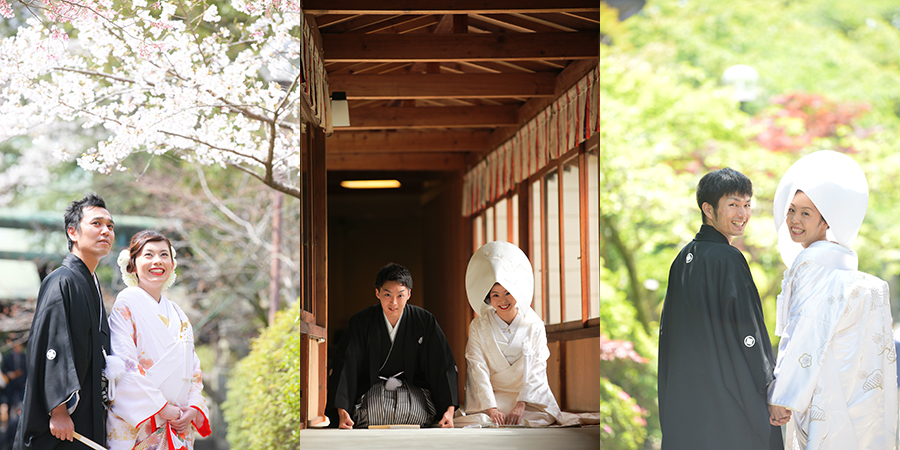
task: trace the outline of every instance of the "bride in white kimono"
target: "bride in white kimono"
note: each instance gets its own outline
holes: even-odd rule
[[[202,376],[199,361],[194,351],[192,326],[182,309],[161,294],[174,282],[176,264],[170,242],[159,232],[146,230],[135,234],[129,247],[120,254],[118,261],[127,288],[118,295],[110,316],[112,355],[108,355],[107,376],[110,380],[109,396],[111,401],[107,424],[107,443],[111,450],[139,448],[146,449],[193,450],[193,427],[204,437],[210,434],[209,413],[202,395]]]
[[[776,379],[769,387],[769,404],[785,407],[794,411],[786,427],[786,449],[832,449],[837,450],[894,449],[898,413],[896,352],[893,337],[888,286],[885,281],[857,270],[858,256],[849,246],[855,239],[866,212],[868,189],[865,176],[858,164],[848,156],[831,151],[820,151],[801,158],[786,172],[777,189],[774,201],[774,213],[781,254],[788,267],[782,285],[782,294],[778,296],[775,334],[781,336],[775,372]]]
[[[532,427],[548,426],[558,421],[560,410],[549,386],[546,371],[547,360],[550,354],[543,322],[530,307],[533,296],[533,271],[527,256],[516,246],[507,242],[494,241],[483,246],[475,252],[469,263],[466,276],[466,285],[469,302],[478,315],[470,325],[466,350],[467,372],[465,415],[455,420],[455,426],[478,425],[524,425]]]

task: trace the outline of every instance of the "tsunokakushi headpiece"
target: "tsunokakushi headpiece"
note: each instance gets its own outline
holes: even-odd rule
[[[485,298],[495,283],[501,284],[516,300],[517,306],[530,309],[530,305],[533,299],[534,289],[534,275],[532,266],[524,252],[515,245],[505,241],[494,241],[488,243],[476,250],[468,264],[466,275],[466,290],[470,305],[477,314],[482,315],[491,309],[490,305],[484,303]]]
[[[787,212],[797,191],[803,191],[815,205],[829,226],[825,238],[849,248],[854,243],[867,210],[868,194],[868,184],[864,173],[858,163],[847,155],[833,151],[826,150],[812,153],[799,159],[786,171],[776,190],[773,203],[773,212],[775,225],[778,236],[778,247],[784,262],[789,269],[802,248],[801,244],[792,241],[785,221]]]

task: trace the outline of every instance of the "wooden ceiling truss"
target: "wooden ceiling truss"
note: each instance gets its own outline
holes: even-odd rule
[[[431,0],[305,0],[304,11],[320,42],[331,91],[346,93],[350,109],[350,127],[337,127],[326,142],[328,171],[463,171],[515,134],[518,129],[596,66],[599,56],[599,1],[593,0]]]

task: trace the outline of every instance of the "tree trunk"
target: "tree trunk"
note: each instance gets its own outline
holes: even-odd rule
[[[284,193],[277,191],[274,194],[274,211],[272,221],[272,251],[270,271],[270,278],[269,307],[268,322],[270,326],[274,322],[275,316],[280,307],[280,254],[282,230],[282,208]]]
[[[622,241],[616,228],[609,217],[601,214],[600,219],[601,228],[608,230],[609,241],[622,257],[627,269],[631,291],[631,298],[637,314],[637,317],[646,332],[650,333],[650,321],[651,313],[644,300],[643,290],[637,272],[636,264],[633,253],[628,249]]]

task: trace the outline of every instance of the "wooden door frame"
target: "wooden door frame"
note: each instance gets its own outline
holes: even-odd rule
[[[306,247],[303,251],[308,257],[304,258],[308,263],[303,267],[301,295],[312,296],[305,304],[310,310],[301,309],[299,318],[301,380],[301,395],[300,428],[321,426],[327,419],[324,412],[327,396],[327,321],[328,302],[327,279],[327,186],[325,134],[319,126],[309,126],[306,138],[307,152],[301,163],[307,166],[308,179],[305,183],[303,221],[301,232],[303,239],[302,245]]]

